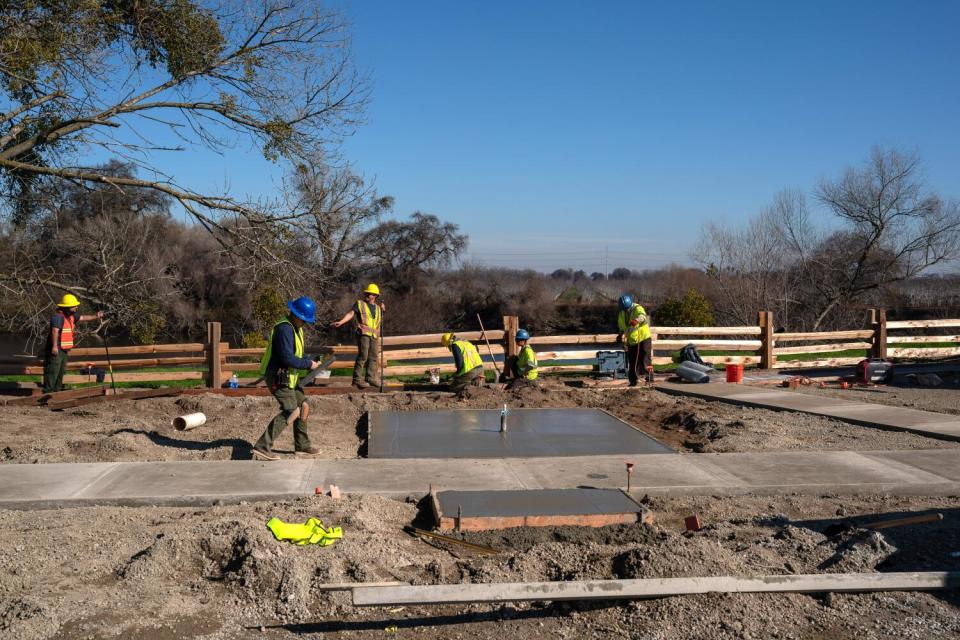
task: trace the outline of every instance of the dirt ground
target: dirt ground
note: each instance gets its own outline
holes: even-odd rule
[[[468,540],[496,547],[501,553],[487,557],[414,539],[401,531],[418,513],[414,504],[367,496],[337,500],[316,496],[285,503],[268,503],[208,508],[96,508],[0,513],[0,637],[19,640],[92,638],[161,639],[192,637],[224,639],[309,637],[526,638],[649,638],[653,639],[786,638],[809,639],[954,638],[960,635],[959,592],[804,595],[795,594],[705,595],[627,602],[450,606],[360,609],[351,605],[349,592],[323,591],[324,583],[396,580],[417,584],[722,575],[748,575],[864,571],[960,570],[960,509],[956,498],[813,497],[656,499],[650,505],[657,517],[655,526],[633,525],[599,528],[516,529],[470,534]],[[275,541],[264,524],[273,515],[290,522],[317,516],[327,524],[343,526],[344,539],[331,547],[297,546]],[[824,525],[861,514],[898,514],[904,512],[943,512],[943,522],[871,532],[859,529],[832,537],[823,534]],[[683,533],[682,517],[697,511],[707,527],[699,533]]]
[[[604,409],[672,447],[684,452],[722,452],[792,450],[870,450],[956,447],[960,445],[911,434],[878,430],[820,417],[747,408],[671,396],[647,389],[581,389],[557,385],[515,393],[491,389],[477,389],[469,399],[459,400],[446,393],[417,393],[357,394],[311,397],[310,436],[326,458],[354,458],[361,454],[366,434],[363,416],[368,410],[421,410],[455,408],[499,408],[505,403],[512,407],[587,407]],[[277,409],[272,397],[229,397],[209,395],[94,404],[58,412],[39,407],[8,407],[0,409],[0,461],[7,463],[249,459],[250,448]],[[171,424],[173,417],[197,410],[207,414],[207,424],[192,431],[178,432]],[[284,432],[275,448],[279,453],[292,456],[292,432]]]

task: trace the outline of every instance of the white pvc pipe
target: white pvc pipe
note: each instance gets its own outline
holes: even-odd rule
[[[173,420],[173,426],[178,430],[189,430],[202,425],[206,423],[206,418],[205,414],[199,412],[177,417]]]

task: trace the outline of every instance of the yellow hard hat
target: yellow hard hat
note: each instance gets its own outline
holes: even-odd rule
[[[80,302],[76,296],[72,294],[68,293],[63,296],[61,300],[57,305],[58,307],[63,308],[71,308],[80,306]]]
[[[371,283],[364,289],[364,293],[369,294],[380,295],[380,289],[375,283]]]
[[[444,347],[449,347],[451,343],[453,343],[455,339],[455,334],[451,332],[447,332],[442,335],[441,342]]]

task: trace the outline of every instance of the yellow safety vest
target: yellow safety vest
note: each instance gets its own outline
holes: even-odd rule
[[[277,327],[283,324],[292,324],[286,317],[276,323],[272,329],[264,354],[261,360],[259,372],[261,376],[265,375],[272,355],[272,348],[274,335]],[[294,331],[295,345],[295,354],[298,358],[302,358],[304,353],[304,339],[303,328],[298,329],[293,327]],[[299,378],[302,372],[298,369],[288,370],[289,380],[289,386],[291,389],[296,388]]]
[[[375,304],[373,314],[370,313],[369,306],[365,301],[357,300],[357,307],[360,312],[357,318],[356,313],[354,318],[359,334],[374,337],[378,337],[381,321],[381,310],[379,306]]]
[[[461,369],[457,371],[455,375],[461,376],[469,372],[478,367],[482,367],[482,360],[476,348],[471,342],[463,340],[457,340],[452,344],[459,347],[462,355],[463,365]]]
[[[646,312],[641,305],[634,303],[628,311],[620,311],[618,318],[618,325],[620,333],[624,334],[628,345],[636,345],[651,337],[651,333]],[[630,320],[642,317],[641,321],[635,326],[630,326]]]
[[[538,364],[535,352],[530,345],[525,345],[518,355],[517,366],[521,374],[528,380],[536,380],[538,377]]]

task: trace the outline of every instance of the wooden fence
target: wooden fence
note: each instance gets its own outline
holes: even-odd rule
[[[696,345],[705,361],[716,364],[732,361],[767,369],[845,366],[858,362],[866,352],[877,357],[918,360],[960,356],[960,331],[947,331],[960,326],[960,319],[912,321],[887,321],[884,310],[872,310],[863,329],[826,332],[776,333],[772,312],[759,312],[757,325],[728,327],[653,327],[655,365],[674,363],[674,353],[688,344]],[[109,349],[116,382],[203,380],[208,387],[220,387],[236,372],[258,371],[263,348],[233,348],[221,340],[220,323],[208,323],[207,341],[200,343],[132,346]],[[529,342],[537,352],[542,372],[591,372],[597,351],[619,349],[615,333],[591,335],[534,336]],[[429,368],[451,373],[454,369],[449,350],[440,345],[441,333],[384,337],[385,376],[426,375]],[[489,349],[480,332],[458,332],[459,337],[476,343],[488,369],[517,352],[513,337],[520,324],[516,316],[504,316],[503,329],[486,331]],[[74,348],[70,353],[66,383],[92,381],[92,374],[80,372],[108,366],[105,348]],[[43,362],[37,357],[0,355],[0,375],[41,375]],[[317,345],[306,348],[309,355],[333,355],[332,370],[352,368],[357,348],[352,345]],[[125,369],[151,369],[147,371],[129,372]]]

